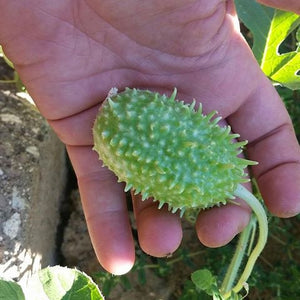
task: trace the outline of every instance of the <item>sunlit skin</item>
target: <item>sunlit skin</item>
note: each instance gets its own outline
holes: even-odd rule
[[[276,7],[283,10],[291,11],[297,14],[300,14],[300,4],[298,0],[290,0],[286,1],[282,0],[258,0],[260,3],[271,6]]]
[[[99,261],[106,270],[115,274],[123,274],[130,270],[134,262],[134,246],[128,217],[123,184],[117,183],[116,177],[103,167],[92,147],[93,143],[91,129],[98,109],[111,87],[117,86],[121,90],[126,87],[148,88],[170,95],[176,85],[179,98],[191,103],[193,98],[202,102],[204,113],[216,110],[240,137],[249,141],[248,150],[249,159],[260,162],[252,170],[269,211],[278,217],[292,217],[300,212],[300,156],[299,147],[288,115],[280,98],[268,80],[262,73],[245,41],[239,31],[237,18],[231,1],[178,0],[160,1],[67,0],[37,1],[0,0],[0,43],[15,66],[41,113],[49,122],[61,140],[65,143],[77,177],[84,211],[92,242]],[[181,242],[182,232],[179,215],[168,212],[165,208],[158,210],[157,205],[150,200],[142,202],[139,196],[133,196],[134,213],[136,218],[140,245],[144,251],[153,256],[165,256],[175,251]],[[243,203],[239,206],[231,204],[201,212],[197,220],[196,229],[200,242],[211,247],[223,246],[246,226],[251,212]],[[287,9],[291,8],[299,11],[298,1],[273,1]]]

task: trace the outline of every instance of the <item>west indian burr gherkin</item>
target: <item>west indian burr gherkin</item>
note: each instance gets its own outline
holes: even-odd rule
[[[257,163],[238,157],[247,141],[236,142],[239,134],[232,134],[229,126],[223,127],[218,126],[219,119],[214,111],[206,116],[202,114],[201,104],[198,110],[194,109],[195,101],[191,104],[186,104],[182,101],[176,101],[176,89],[170,98],[147,90],[127,89],[119,94],[113,89],[101,106],[93,127],[94,147],[103,163],[118,176],[119,180],[126,183],[125,190],[133,189],[137,193],[141,193],[143,200],[150,197],[159,202],[159,208],[168,203],[169,209],[173,212],[180,210],[182,215],[185,210],[198,210],[220,204],[224,204],[230,199],[238,197],[244,200],[252,209],[256,217],[252,217],[247,227],[241,234],[236,250],[220,288],[216,295],[228,299],[243,289],[257,259],[266,244],[268,232],[267,218],[263,207],[258,199],[240,184],[248,180],[244,168]],[[256,245],[249,256],[239,280],[236,280],[243,255],[252,232],[255,228],[257,218],[259,232]]]
[[[247,141],[233,142],[240,135],[230,133],[230,127],[220,127],[218,124],[220,117],[214,118],[215,112],[206,115],[202,114],[201,105],[197,111],[194,109],[195,101],[190,105],[176,100],[176,88],[170,98],[164,95],[146,90],[128,89],[120,93],[111,93],[101,106],[93,128],[94,146],[104,164],[118,176],[119,180],[126,183],[126,190],[133,189],[137,193],[142,193],[142,200],[150,197],[159,202],[159,208],[166,202],[173,213],[180,209],[182,214],[188,208],[205,208],[221,204],[225,204],[228,199],[233,199],[238,184],[247,181],[244,169],[253,162],[237,156]]]

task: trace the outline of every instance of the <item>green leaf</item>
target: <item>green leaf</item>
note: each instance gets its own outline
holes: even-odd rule
[[[298,43],[300,43],[300,26],[297,30],[296,35],[297,36],[295,36]],[[298,46],[299,46],[299,45],[298,44]]]
[[[120,275],[120,280],[122,284],[122,285],[126,290],[130,290],[132,287],[129,279],[126,275],[122,275],[121,277]]]
[[[186,280],[184,283],[184,287],[182,293],[178,299],[179,300],[211,300],[211,296],[208,295],[202,291],[197,291],[199,290],[195,288],[195,284],[190,280]]]
[[[245,0],[235,0],[237,11],[240,18],[245,25],[253,33],[253,52],[264,73],[274,82],[281,84],[293,90],[300,89],[300,78],[299,74],[300,66],[300,54],[299,49],[286,53],[280,54],[278,51],[279,47],[289,34],[295,30],[300,24],[300,16],[296,14],[267,7],[259,4],[253,0],[243,1]]]
[[[193,282],[199,290],[205,291],[207,294],[212,295],[212,292],[214,288],[216,285],[216,279],[209,270],[205,269],[201,269],[196,271],[191,274],[191,278]]]
[[[119,277],[114,276],[108,273],[106,273],[105,276],[105,280],[103,281],[102,288],[102,292],[107,298],[114,287],[115,287],[119,280]]]
[[[71,269],[58,266],[53,267],[49,267],[42,270],[35,276],[33,276],[30,280],[28,288],[30,299],[35,300],[81,300],[83,299],[88,300],[105,300],[96,284],[92,280],[90,277],[76,269]]]
[[[25,300],[25,297],[22,290],[21,286],[16,283],[17,282],[2,280],[4,279],[0,279],[0,299],[7,300]]]

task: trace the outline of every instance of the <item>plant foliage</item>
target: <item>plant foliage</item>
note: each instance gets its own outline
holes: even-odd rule
[[[7,300],[25,300],[25,298],[24,294],[20,285],[15,282],[6,280],[0,279],[0,299]]]
[[[105,300],[97,286],[90,277],[76,269],[72,269],[64,267],[56,266],[54,267],[50,267],[43,269],[30,278],[28,285],[25,290],[26,299],[35,300]],[[11,300],[25,300],[24,294],[21,287],[15,282],[0,280],[0,299]]]
[[[259,4],[253,0],[243,1],[245,0],[235,0],[238,16],[244,24],[253,33],[253,53],[265,74],[275,83],[278,83],[287,87],[293,90],[300,89],[300,53],[299,44],[294,50],[284,53],[280,53],[279,49],[282,44],[289,35],[294,32],[295,37],[299,36],[299,29],[296,31],[300,24],[300,16],[296,14],[267,7]]]

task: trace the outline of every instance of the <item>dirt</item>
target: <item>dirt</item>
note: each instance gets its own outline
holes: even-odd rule
[[[42,266],[54,263],[55,259],[55,248],[56,230],[59,219],[59,206],[65,182],[65,152],[64,147],[44,119],[30,102],[16,95],[17,90],[15,87],[8,91],[9,85],[2,83],[0,89],[0,192],[0,276],[4,275],[15,280],[25,282],[31,273],[35,272]],[[0,80],[10,79],[13,74],[11,69],[4,65],[0,58]]]

